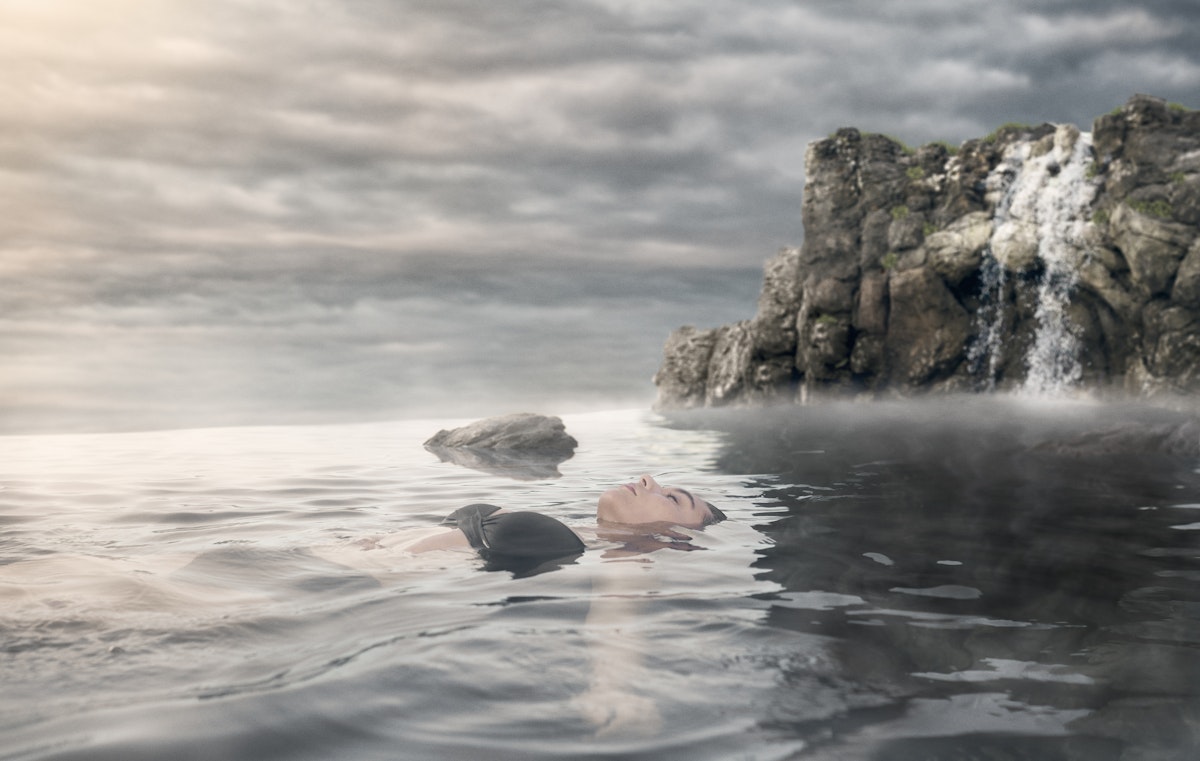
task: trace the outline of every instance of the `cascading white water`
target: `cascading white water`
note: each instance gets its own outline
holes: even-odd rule
[[[1099,183],[1087,178],[1092,152],[1091,135],[1064,124],[1054,132],[1052,148],[1025,139],[1010,146],[1001,163],[988,177],[988,190],[1002,194],[995,208],[995,227],[983,263],[982,304],[977,321],[977,340],[972,349],[972,367],[981,370],[986,357],[988,386],[994,386],[1003,343],[1004,308],[1002,294],[1006,270],[1021,272],[1040,266],[1042,273],[1037,285],[1035,317],[1037,322],[1033,344],[1026,358],[1027,372],[1023,392],[1041,395],[1061,394],[1074,386],[1083,375],[1078,356],[1079,341],[1066,311],[1085,251],[1084,230]]]
[[[1087,174],[1092,152],[1091,133],[1074,133],[1073,129],[1060,127],[1055,136],[1055,149],[1048,155],[1058,169],[1048,178],[1043,190],[1032,198],[1038,226],[1038,255],[1045,267],[1039,284],[1036,317],[1038,324],[1034,345],[1027,359],[1029,369],[1024,386],[1025,391],[1043,394],[1060,394],[1077,383],[1083,374],[1078,355],[1079,340],[1067,314],[1071,293],[1078,279],[1079,268],[1085,253],[1083,236],[1089,209],[1097,190],[1097,184],[1088,180]]]
[[[982,373],[986,390],[994,390],[1003,349],[1005,312],[1004,301],[1005,269],[994,253],[992,241],[983,252],[981,267],[980,307],[975,318],[975,339],[968,351],[968,361],[972,374],[978,378]],[[1030,150],[1029,142],[1018,142],[1009,147],[1000,164],[986,178],[986,189],[989,196],[997,198],[993,214],[994,224],[993,231],[1000,229],[1008,220],[1016,186],[1015,181]]]
[[[981,268],[980,305],[975,321],[975,340],[969,347],[967,356],[972,377],[983,377],[984,390],[991,391],[995,388],[1003,338],[1004,305],[1003,296],[1005,277],[1004,270],[988,249],[985,253]]]

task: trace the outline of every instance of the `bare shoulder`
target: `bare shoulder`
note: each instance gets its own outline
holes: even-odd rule
[[[465,534],[457,528],[450,529],[439,527],[435,533],[427,533],[420,537],[410,538],[406,541],[399,541],[394,544],[386,545],[397,549],[413,553],[419,553],[437,550],[470,549],[470,544]]]

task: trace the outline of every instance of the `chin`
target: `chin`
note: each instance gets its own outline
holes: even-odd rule
[[[615,487],[604,492],[600,495],[597,505],[597,518],[611,521],[620,522],[619,507],[621,500],[623,487]]]

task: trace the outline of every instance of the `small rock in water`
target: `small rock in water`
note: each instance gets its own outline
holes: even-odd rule
[[[481,420],[459,428],[440,431],[424,443],[424,447],[444,461],[489,473],[525,480],[559,477],[558,464],[572,457],[578,442],[565,431],[561,418],[530,413],[516,413]]]
[[[517,413],[481,420],[456,429],[440,431],[424,443],[425,447],[465,447],[512,450],[550,454],[572,454],[578,442],[565,432],[565,426],[560,418],[532,413]]]

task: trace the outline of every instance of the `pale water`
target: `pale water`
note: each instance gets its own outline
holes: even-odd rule
[[[450,421],[0,438],[0,759],[489,759],[628,758],[700,759],[1191,759],[1200,745],[1200,463],[1172,436],[1177,415],[1141,408],[999,400],[824,407],[664,420],[643,411],[565,416],[581,446],[555,479],[523,481],[441,463],[420,442]],[[587,534],[592,548],[574,563],[528,577],[488,571],[469,553],[410,555],[368,541],[418,531],[473,500],[541,510]],[[592,530],[595,495],[644,471],[693,489],[722,506],[730,521],[632,553]]]

